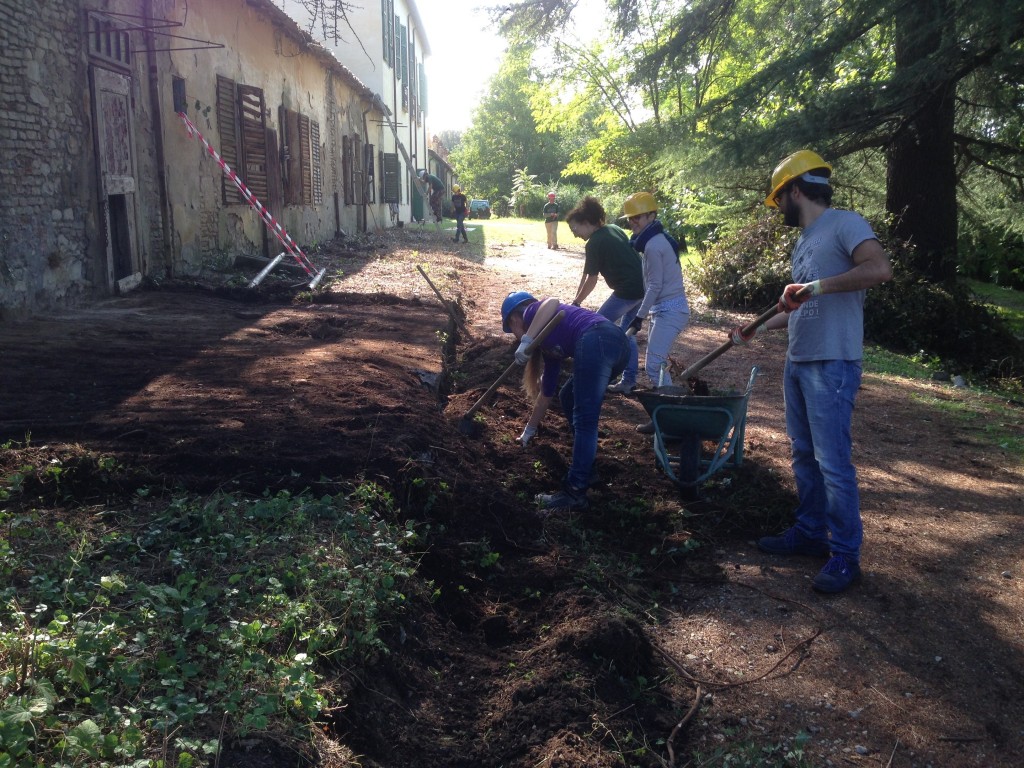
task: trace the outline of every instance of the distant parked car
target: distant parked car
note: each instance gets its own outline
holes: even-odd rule
[[[489,201],[485,199],[475,199],[470,201],[469,208],[469,218],[488,219],[491,217],[491,207]]]

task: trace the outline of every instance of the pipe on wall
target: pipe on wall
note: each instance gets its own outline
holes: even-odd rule
[[[159,73],[152,29],[154,24],[153,0],[145,0],[144,5],[145,23],[146,55],[152,119],[152,129],[154,137],[157,169],[157,184],[161,210],[162,256],[164,270],[166,277],[173,277],[172,215],[167,187],[166,172],[166,154],[162,119],[161,98],[159,84]]]

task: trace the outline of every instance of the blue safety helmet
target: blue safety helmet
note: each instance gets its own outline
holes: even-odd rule
[[[511,292],[502,303],[501,312],[503,328],[504,332],[509,333],[511,332],[508,321],[509,317],[513,311],[525,303],[536,301],[535,297],[529,293],[522,290],[517,292]]]

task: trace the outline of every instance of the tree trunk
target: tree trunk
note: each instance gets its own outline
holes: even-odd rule
[[[953,278],[956,274],[958,234],[954,143],[955,81],[925,91],[921,101],[914,104],[888,149],[886,209],[895,216],[894,234],[913,243],[916,247],[913,268],[932,282],[942,282]],[[941,49],[943,35],[954,33],[949,0],[920,0],[905,4],[896,16],[895,59],[897,76],[921,65],[931,52]]]

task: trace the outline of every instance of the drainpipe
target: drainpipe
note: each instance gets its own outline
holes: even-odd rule
[[[160,205],[163,249],[162,257],[166,277],[173,277],[173,249],[171,240],[172,224],[172,214],[169,202],[166,173],[166,156],[164,139],[157,59],[154,36],[151,30],[154,21],[153,0],[145,0],[144,10],[146,30],[143,35],[146,42],[148,78],[152,120],[152,132],[154,137],[157,169],[157,183]]]
[[[360,199],[362,200],[363,210],[362,218],[364,227],[368,229],[367,212],[372,212],[367,193],[366,183],[368,179],[368,175],[366,172],[365,159],[366,147],[370,145],[369,138],[370,135],[368,126],[367,115],[373,108],[373,103],[371,99],[370,105],[362,112],[363,149],[364,157],[359,159],[363,167],[364,188],[360,194]],[[371,156],[370,160],[371,164],[376,162],[376,158]],[[374,214],[375,226],[376,230],[376,218]],[[376,184],[376,175],[374,175],[374,181]]]
[[[419,148],[411,109],[411,81],[413,74],[410,70],[406,83],[407,92],[410,96],[407,100],[409,107],[407,112],[408,116],[408,121],[409,142],[412,149],[413,157],[418,159],[418,154]],[[412,22],[412,15],[407,12],[407,41],[412,44],[414,30]],[[405,69],[409,67],[408,44],[407,46],[404,65]],[[429,158],[425,154],[424,168],[429,172]],[[424,200],[425,209],[429,207],[429,200]],[[423,216],[426,220],[426,209]]]

